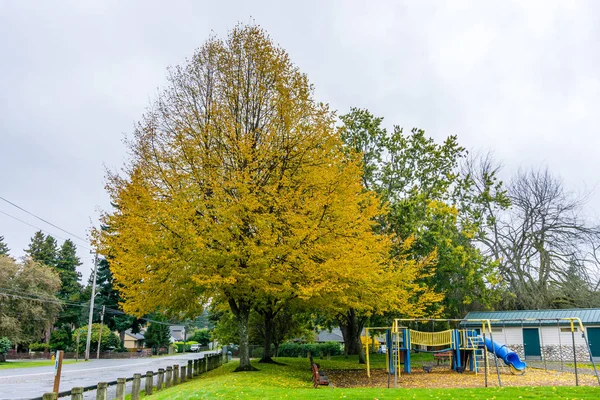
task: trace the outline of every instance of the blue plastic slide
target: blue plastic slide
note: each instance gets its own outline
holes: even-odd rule
[[[518,354],[511,350],[507,348],[505,344],[500,344],[496,342],[492,342],[489,338],[485,338],[485,345],[488,351],[493,353],[499,358],[503,360],[505,364],[513,368],[517,371],[524,371],[526,367],[526,363],[520,360]]]

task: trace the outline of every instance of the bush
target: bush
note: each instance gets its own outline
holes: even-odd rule
[[[335,342],[315,343],[302,344],[290,342],[291,343],[285,343],[279,346],[277,357],[307,357],[309,350],[314,357],[331,355],[332,356],[343,354],[340,344]]]
[[[195,331],[192,337],[191,336],[191,340],[196,341],[202,346],[207,346],[211,340],[211,335],[209,330],[207,329],[200,329],[196,331]]]
[[[69,326],[65,324],[62,328],[52,331],[50,338],[50,347],[51,351],[62,350],[66,351],[72,344],[71,330]]]
[[[101,351],[115,350],[121,347],[121,339],[109,329],[106,325],[102,325],[101,346]],[[92,324],[91,343],[91,350],[97,349],[98,341],[100,333],[101,324],[94,323]],[[79,346],[79,351],[81,352],[85,350],[88,326],[84,326],[79,328],[75,332],[75,336],[78,330],[79,331],[80,337],[85,339],[80,341]]]
[[[262,358],[264,353],[264,347],[257,347],[252,350],[251,355],[252,358]]]
[[[36,352],[47,352],[51,349],[50,348],[49,344],[43,343],[32,343],[28,345],[29,351]]]
[[[6,361],[5,356],[9,349],[10,351],[11,344],[10,340],[6,337],[0,337],[0,362],[4,362]]]
[[[177,346],[177,352],[180,353],[184,352],[184,348],[183,350],[184,342],[174,342],[173,344]],[[192,344],[198,344],[198,342],[196,341],[187,341],[185,344],[186,345],[185,350],[186,352],[190,350]]]

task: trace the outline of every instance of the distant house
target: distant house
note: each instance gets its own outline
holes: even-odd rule
[[[173,325],[169,326],[170,332],[170,341],[171,343],[178,342],[183,342],[186,338],[186,333],[185,326]]]
[[[506,344],[508,348],[516,352],[527,360],[539,360],[543,357],[549,360],[568,360],[573,360],[573,339],[575,343],[575,348],[578,360],[589,361],[589,354],[586,343],[580,331],[580,327],[576,323],[574,335],[572,335],[569,321],[559,318],[581,318],[594,360],[600,360],[600,308],[593,309],[529,310],[486,312],[470,312],[464,318],[468,320],[493,319],[505,320],[503,321],[491,321],[493,340],[496,342]],[[460,326],[481,330],[481,322],[470,321],[462,322]]]
[[[145,338],[142,333],[132,333],[131,329],[125,331],[124,340],[123,346],[128,349],[140,349],[144,348],[144,344]]]
[[[344,343],[343,336],[340,328],[333,328],[330,332],[326,330],[319,331],[318,333],[315,333],[314,340],[315,343],[331,342]]]

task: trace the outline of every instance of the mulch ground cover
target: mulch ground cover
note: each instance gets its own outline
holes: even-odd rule
[[[484,373],[465,372],[460,374],[447,368],[435,367],[430,373],[413,369],[411,374],[402,374],[398,379],[398,387],[409,388],[470,388],[485,387]],[[575,386],[575,374],[567,372],[547,371],[528,367],[524,375],[513,375],[507,369],[501,370],[500,377],[504,387],[521,386]],[[384,370],[371,370],[371,378],[367,377],[366,370],[327,370],[325,373],[334,387],[349,388],[369,387],[388,388],[388,373]],[[579,385],[584,386],[598,386],[598,382],[595,376],[585,375],[579,375]],[[488,387],[498,386],[498,381],[495,369],[488,376]],[[390,387],[394,387],[394,379],[393,374],[389,379]]]

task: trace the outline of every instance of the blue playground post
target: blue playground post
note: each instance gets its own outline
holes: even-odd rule
[[[405,354],[404,361],[404,369],[406,373],[411,373],[410,360],[410,355],[411,343],[409,329],[404,327],[403,331],[404,347]]]

